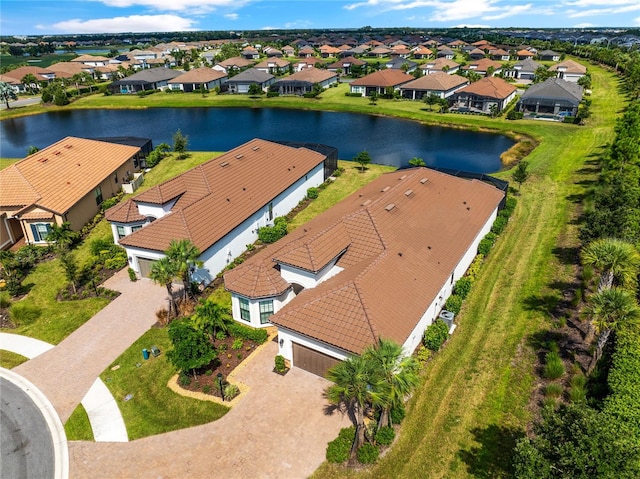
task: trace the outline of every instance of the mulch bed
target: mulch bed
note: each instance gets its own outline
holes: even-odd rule
[[[112,300],[119,296],[120,292],[107,289],[100,285],[117,273],[121,269],[108,269],[103,267],[96,273],[95,284],[88,282],[76,285],[76,291],[74,292],[72,285],[68,283],[64,288],[59,291],[56,299],[59,301],[67,301],[99,296],[108,298]],[[96,290],[98,291],[98,295],[96,295]]]

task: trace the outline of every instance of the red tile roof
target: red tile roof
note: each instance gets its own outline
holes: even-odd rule
[[[417,168],[384,175],[224,275],[226,289],[240,295],[253,298],[279,295],[288,289],[274,265],[279,262],[294,265],[306,270],[316,270],[338,255],[337,265],[344,270],[313,288],[306,289],[271,318],[272,323],[354,353],[359,353],[379,338],[387,338],[403,344],[450,275],[502,199],[503,193],[490,185],[474,180],[466,180],[423,168]],[[264,278],[256,277],[266,271],[268,275]]]
[[[287,188],[325,160],[325,155],[303,148],[290,147],[259,139],[254,139],[214,159],[208,161],[176,177],[152,188],[131,199],[137,203],[164,204],[172,200],[176,200],[169,214],[120,240],[122,245],[164,252],[172,239],[188,239],[203,252],[272,200]],[[107,210],[108,217],[119,218],[120,211]]]
[[[414,80],[414,77],[396,69],[383,69],[355,80],[349,85],[358,86],[386,87],[393,86],[397,86],[405,83]]]
[[[205,67],[195,69],[191,70],[168,81],[169,84],[195,83],[207,83],[213,81],[222,79],[227,77],[227,75],[217,70]]]
[[[322,69],[314,68],[307,68],[293,74],[289,76],[283,78],[279,81],[301,81],[315,83],[320,83],[329,80],[333,79],[337,79],[337,75],[335,72]]]
[[[455,94],[469,93],[488,98],[502,99],[506,98],[517,90],[513,85],[498,77],[485,77],[478,81],[470,84],[460,90]]]
[[[443,91],[447,91],[468,83],[467,79],[458,75],[450,75],[447,73],[438,71],[438,72],[432,74],[426,75],[407,83],[402,86],[402,90],[420,90]]]

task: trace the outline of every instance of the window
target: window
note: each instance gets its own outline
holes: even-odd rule
[[[132,226],[131,231],[132,229],[132,233],[133,232],[140,230],[142,227],[142,225],[135,225],[137,226]]]
[[[265,301],[261,301],[259,304],[260,314],[260,324],[266,324],[270,322],[269,320],[270,316],[274,314],[273,304],[273,300],[269,300]]]
[[[34,242],[44,242],[51,229],[51,225],[47,223],[41,223],[37,224],[30,224],[31,228]]]
[[[117,229],[118,239],[121,239],[125,237],[126,236],[126,232],[124,226],[117,226]]]
[[[246,321],[250,321],[250,311],[249,302],[250,301],[245,298],[239,298],[240,309],[240,313],[241,319],[245,320]]]
[[[114,175],[114,180],[117,185],[118,182],[118,175],[117,171]]]
[[[268,207],[268,221],[272,221],[273,219],[273,203],[271,202]]]
[[[99,207],[103,201],[103,198],[101,188],[99,186],[94,190],[95,200],[96,198],[96,203]]]

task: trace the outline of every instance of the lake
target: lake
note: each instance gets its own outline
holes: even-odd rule
[[[188,149],[195,151],[226,151],[254,138],[320,143],[338,147],[339,158],[350,160],[361,151],[368,150],[373,163],[403,167],[414,157],[422,158],[428,166],[449,168],[481,173],[495,172],[501,169],[500,154],[512,146],[514,141],[502,135],[423,125],[413,121],[361,114],[264,108],[151,108],[136,110],[74,110],[50,112],[39,115],[4,120],[0,122],[1,156],[7,158],[24,157],[29,146],[45,147],[67,136],[92,137],[123,136],[136,136],[152,138],[154,146],[164,142],[172,144],[172,136],[179,128],[189,139]]]

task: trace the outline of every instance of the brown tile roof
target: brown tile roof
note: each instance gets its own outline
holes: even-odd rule
[[[565,60],[549,67],[549,71],[563,71],[569,73],[581,74],[585,74],[587,70],[585,66],[572,60]]]
[[[288,60],[280,58],[270,58],[263,61],[253,66],[253,68],[267,68],[275,66],[281,68],[287,67],[290,63]]]
[[[146,217],[138,213],[138,208],[135,202],[128,198],[127,200],[116,205],[109,209],[105,212],[105,217],[109,222],[130,223],[142,221],[146,219]]]
[[[72,137],[68,137],[31,155],[5,169],[0,171],[0,181],[2,185],[0,192],[0,205],[27,205],[34,202],[39,206],[59,214],[64,214],[79,200],[94,189],[104,180],[139,151],[138,147],[128,146],[93,140]]]
[[[239,68],[243,68],[248,66],[252,64],[252,62],[244,58],[240,57],[232,57],[217,63],[224,67],[230,67],[234,66]]]
[[[402,87],[403,90],[416,90],[447,91],[468,83],[467,79],[458,75],[450,75],[447,73],[439,71],[435,73],[423,76],[405,84]]]
[[[97,56],[91,55],[85,54],[87,55],[81,55],[69,61],[73,62],[77,62],[81,63],[88,62],[104,62],[108,63],[110,60],[109,58],[102,56]]]
[[[513,93],[516,89],[513,85],[498,77],[485,77],[478,81],[470,84],[460,90],[455,94],[469,93],[488,98],[502,99],[506,98]]]
[[[63,62],[59,62],[49,66],[48,69],[56,73],[56,78],[71,78],[73,75],[87,72],[87,66],[80,63]]]
[[[355,80],[349,85],[360,86],[369,86],[382,87],[397,86],[405,83],[414,80],[414,77],[396,69],[383,69]]]
[[[226,289],[249,298],[276,295],[286,290],[285,284],[267,285],[278,280],[274,262],[288,260],[306,269],[317,268],[346,244],[346,251],[338,259],[336,265],[345,269],[312,289],[306,289],[270,319],[274,324],[303,334],[353,353],[360,353],[363,348],[383,337],[403,344],[428,306],[437,295],[487,220],[503,198],[503,193],[489,185],[475,180],[466,180],[423,168],[417,168],[384,175],[256,255],[224,276]],[[269,270],[269,281],[251,276]]]
[[[0,74],[0,81],[3,82],[7,83],[11,85],[21,85],[21,83],[20,79],[15,78],[8,75]]]
[[[414,56],[415,54],[424,55],[432,55],[433,53],[433,51],[428,48],[421,46],[419,46],[419,47],[413,50]]]
[[[206,67],[196,68],[168,81],[169,84],[194,83],[206,83],[227,77],[227,75],[219,71]]]
[[[281,79],[280,81],[301,81],[314,83],[318,83],[323,82],[329,80],[333,78],[337,78],[337,74],[335,72],[316,68],[307,68],[293,74],[287,77]]]
[[[31,74],[35,76],[39,81],[48,79],[44,75],[50,75],[55,73],[50,70],[39,67],[31,66],[23,66],[10,71],[6,72],[7,75],[20,80],[20,82],[25,75]]]
[[[344,64],[349,64],[352,66],[361,66],[366,64],[366,62],[352,56],[349,56],[328,65],[327,64],[327,68],[344,68]]]
[[[427,70],[425,69],[432,70],[437,70],[442,71],[445,66],[450,70],[461,66],[453,60],[442,57],[432,61],[428,61],[427,63],[423,64],[421,68]]]
[[[52,219],[54,215],[49,211],[38,209],[34,209],[30,211],[20,215],[20,219],[31,220],[39,220]]]
[[[534,57],[535,55],[531,52],[527,50],[519,50],[516,55],[519,57],[525,56],[526,57]]]
[[[491,66],[496,70],[502,69],[502,64],[496,61],[492,60],[488,58],[483,58],[476,61],[474,61],[462,67],[463,70],[473,71],[477,71],[486,72]]]
[[[138,195],[132,200],[139,203],[164,204],[172,200],[177,200],[170,213],[120,241],[122,245],[164,252],[172,239],[189,239],[203,252],[291,185],[325,160],[325,155],[303,148],[295,148],[259,139],[255,139]]]

